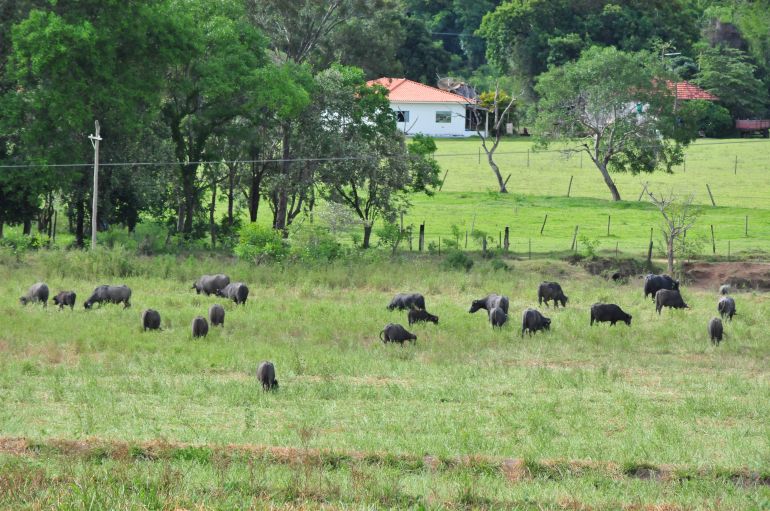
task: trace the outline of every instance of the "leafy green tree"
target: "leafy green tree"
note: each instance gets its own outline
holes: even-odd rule
[[[681,147],[692,140],[694,133],[681,118],[682,112],[674,112],[673,96],[666,85],[664,73],[656,57],[648,53],[627,53],[611,47],[593,47],[583,53],[577,61],[549,70],[538,78],[536,89],[541,98],[538,104],[535,131],[543,144],[556,141],[566,144],[569,151],[584,151],[598,169],[614,200],[621,200],[620,194],[609,171],[650,172],[660,168],[670,171],[672,166],[681,160]]]
[[[748,55],[740,50],[726,47],[719,47],[706,49],[698,58],[699,72],[693,82],[719,97],[719,101],[736,117],[744,118],[765,115],[768,101],[768,93],[767,89],[760,79],[756,77],[756,66],[750,63]]]

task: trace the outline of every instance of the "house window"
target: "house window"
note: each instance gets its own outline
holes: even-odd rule
[[[437,123],[451,123],[452,113],[451,111],[438,111],[436,112],[435,121]]]
[[[409,111],[397,111],[396,114],[397,118],[397,122],[402,123],[409,122]]]

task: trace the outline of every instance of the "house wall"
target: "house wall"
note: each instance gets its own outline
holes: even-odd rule
[[[403,103],[391,102],[391,107],[395,112],[402,111],[409,112],[409,122],[398,122],[398,128],[410,135],[419,133],[436,137],[463,137],[475,135],[475,131],[465,131],[465,105],[454,103]],[[450,123],[436,123],[436,111],[448,111],[452,113]]]

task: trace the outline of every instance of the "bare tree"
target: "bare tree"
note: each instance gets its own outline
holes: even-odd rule
[[[495,87],[494,95],[491,102],[486,108],[484,121],[487,121],[482,124],[482,117],[479,112],[484,110],[475,109],[472,115],[475,117],[476,131],[481,140],[482,146],[486,154],[488,163],[497,179],[500,193],[508,193],[506,188],[507,180],[503,180],[500,170],[494,159],[494,154],[502,138],[504,125],[509,113],[515,102],[515,96],[505,97],[508,96],[500,91],[499,81]],[[489,127],[489,116],[492,116],[492,137],[488,131]]]
[[[657,207],[663,218],[663,234],[666,244],[666,250],[669,274],[673,275],[675,251],[677,243],[683,246],[687,231],[693,227],[699,214],[698,208],[693,205],[693,194],[683,198],[671,191],[666,195],[657,196],[645,186],[645,191],[653,204]]]

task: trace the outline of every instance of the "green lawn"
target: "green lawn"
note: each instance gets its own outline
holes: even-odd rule
[[[557,261],[509,262],[510,271],[494,270],[491,263],[479,260],[470,273],[436,269],[439,261],[430,257],[338,263],[323,267],[249,265],[220,260],[139,259],[105,254],[43,252],[0,262],[2,332],[0,338],[0,507],[5,508],[124,508],[280,506],[346,508],[580,508],[611,509],[634,504],[673,509],[761,509],[770,502],[769,487],[752,482],[770,473],[770,405],[767,334],[770,303],[763,294],[743,293],[737,296],[739,316],[726,327],[727,341],[717,349],[708,342],[704,325],[716,311],[716,293],[687,289],[683,292],[692,309],[656,315],[638,280],[619,286]],[[250,285],[250,302],[240,309],[228,303],[225,329],[214,329],[204,341],[189,338],[189,321],[219,299],[195,295],[189,285],[200,272],[224,271]],[[419,341],[413,346],[382,345],[377,332],[389,321],[406,323],[405,314],[384,309],[394,292],[418,289],[425,294],[429,310],[441,316],[440,325],[414,326]],[[543,278],[560,280],[571,300],[567,309],[545,311],[553,320],[552,332],[522,339],[517,328],[523,308],[536,305],[536,286]],[[79,298],[75,311],[18,305],[17,297],[38,278],[47,281],[52,290],[75,289]],[[511,324],[498,333],[491,330],[483,313],[467,314],[469,303],[493,290],[511,296]],[[86,312],[81,305],[95,284],[126,283],[134,289],[131,309],[111,306]],[[632,326],[588,326],[588,306],[598,300],[619,303],[634,316]],[[264,394],[252,375],[264,358],[276,362],[280,391]],[[163,316],[163,332],[141,333],[138,318],[145,307],[157,308]],[[8,438],[24,438],[24,449],[9,448]],[[276,450],[241,453],[250,446],[266,446]],[[274,451],[284,447],[300,449],[287,457]],[[320,461],[310,456],[316,449],[329,450]],[[652,481],[637,468],[652,467]]]

